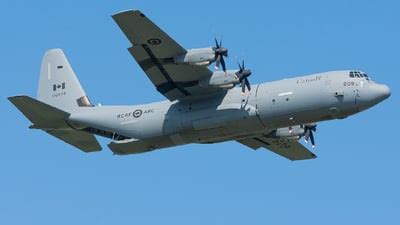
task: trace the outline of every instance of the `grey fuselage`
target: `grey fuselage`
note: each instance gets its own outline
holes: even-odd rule
[[[238,140],[263,134],[267,134],[276,129],[286,127],[346,117],[367,109],[385,99],[391,94],[387,86],[375,83],[366,77],[349,77],[350,71],[333,71],[260,84],[252,85],[252,91],[242,96],[240,87],[227,90],[222,93],[199,99],[193,98],[174,102],[166,101],[134,106],[109,106],[87,107],[79,112],[70,114],[69,121],[75,126],[89,127],[100,131],[106,131],[113,134],[112,138],[118,143],[120,136],[136,140],[145,140],[152,144],[152,148],[155,149],[191,143],[212,143],[230,140]]]

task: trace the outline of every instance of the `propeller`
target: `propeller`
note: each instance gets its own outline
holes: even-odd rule
[[[304,136],[305,141],[307,144],[309,139],[310,139],[312,146],[313,149],[315,146],[315,141],[314,137],[313,132],[316,132],[316,126],[318,125],[314,124],[307,124],[309,125],[305,125],[304,128],[305,133]]]
[[[238,78],[242,88],[242,93],[244,94],[245,92],[246,86],[249,92],[251,89],[251,87],[248,78],[251,74],[251,70],[247,69],[245,69],[244,60],[242,60],[242,64],[241,65],[238,61],[239,71],[235,73]]]
[[[226,57],[228,57],[228,49],[223,47],[222,46],[222,38],[218,44],[218,42],[216,38],[215,39],[215,45],[216,45],[213,49],[215,53],[214,59],[216,63],[215,67],[217,70],[219,66],[221,63],[224,72],[226,72],[226,67],[224,59],[224,55]]]

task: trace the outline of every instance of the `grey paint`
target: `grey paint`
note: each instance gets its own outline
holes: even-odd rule
[[[160,147],[166,147],[170,145],[192,143],[208,143],[241,139],[268,133],[275,129],[280,128],[339,118],[344,118],[369,108],[391,95],[388,87],[362,78],[349,78],[349,71],[336,71],[253,85],[253,92],[245,96],[241,96],[239,87],[231,89],[222,95],[216,95],[211,98],[171,102],[167,101],[143,105],[131,106],[104,106],[84,108],[78,113],[71,114],[69,121],[121,134],[139,140],[150,140],[163,137],[169,145]],[[133,115],[134,110],[142,110],[143,114],[136,119]],[[344,86],[344,82],[354,82],[354,86]],[[336,92],[341,92],[344,96],[336,96]]]
[[[109,137],[112,141],[109,146],[116,154],[138,153],[163,148],[191,143],[212,143],[230,140],[237,140],[251,147],[259,146],[251,138],[259,137],[264,138],[295,140],[304,135],[301,125],[339,118],[344,118],[370,108],[390,96],[390,89],[385,85],[379,84],[365,77],[349,77],[350,71],[335,71],[252,85],[252,92],[241,95],[241,88],[222,89],[209,95],[191,97],[173,101],[165,101],[142,105],[122,106],[105,106],[79,107],[79,99],[85,94],[61,50],[49,50],[55,57],[61,57],[54,66],[62,62],[63,66],[58,73],[59,77],[47,79],[47,71],[42,70],[39,87],[40,102],[26,97],[13,97],[9,99],[33,122],[32,128],[41,129],[51,134],[60,129],[65,133],[60,133],[55,136],[75,146],[82,146],[78,133],[72,133],[67,131],[82,131]],[[303,149],[293,151],[293,154],[277,149],[281,141],[277,141],[271,146],[264,146],[292,160],[311,158],[316,158],[313,154]],[[90,136],[85,146],[99,150],[97,142]],[[61,81],[65,82],[65,87],[54,90],[53,83]],[[59,118],[60,122],[48,121],[42,118]],[[292,127],[293,134],[284,135],[288,127]],[[62,120],[66,122],[69,126],[58,127]],[[46,53],[44,62],[49,61]],[[34,114],[28,112],[34,109],[36,110]],[[66,112],[60,114],[57,109]]]
[[[74,73],[63,52],[59,49],[50,50],[45,54],[42,65],[38,91],[38,101],[26,96],[15,96],[8,99],[33,122],[32,128],[41,129],[64,141],[85,151],[101,150],[93,134],[104,136],[112,139],[109,146],[115,154],[139,153],[189,143],[211,143],[235,140],[253,149],[264,147],[292,160],[315,158],[315,155],[296,142],[304,133],[303,125],[334,119],[342,119],[372,107],[390,96],[390,89],[385,85],[379,84],[363,76],[350,76],[351,71],[334,71],[251,85],[251,91],[242,96],[241,88],[235,87],[239,82],[238,70],[230,70],[223,72],[212,72],[205,67],[213,62],[213,48],[207,48],[187,50],[183,48],[138,10],[128,10],[112,16],[132,44],[129,50],[160,93],[171,100],[142,105],[122,106],[92,106]],[[91,134],[83,139],[82,131]],[[358,71],[358,75],[365,74]]]
[[[10,98],[11,102],[19,108],[33,123],[32,128],[41,129],[58,138],[85,151],[93,149],[99,150],[100,147],[92,136],[81,139],[80,131],[110,137],[112,141],[109,146],[115,154],[139,153],[169,147],[191,143],[212,143],[235,140],[252,148],[258,148],[257,140],[262,141],[264,147],[292,160],[314,158],[316,156],[298,145],[290,146],[290,140],[296,140],[305,134],[302,125],[350,116],[369,108],[390,96],[390,89],[385,85],[379,84],[366,77],[349,77],[350,71],[335,71],[252,85],[252,91],[242,95],[240,88],[227,89],[207,95],[186,98],[173,101],[165,101],[142,105],[122,106],[79,106],[79,101],[85,94],[63,53],[59,50],[49,50],[53,55],[64,59],[48,59],[49,52],[45,54],[44,62],[58,62],[50,67],[57,67],[60,61],[64,66],[57,71],[57,77],[48,79],[47,71],[42,69],[39,87],[39,101],[22,96]],[[65,82],[65,88],[54,88],[53,83]],[[66,113],[59,113],[57,109],[61,110]],[[290,126],[293,133],[289,133]],[[269,143],[262,140],[273,141]]]
[[[77,78],[73,70],[61,49],[53,49],[46,52],[43,58],[42,62],[37,95],[37,99],[43,102],[45,102],[57,108],[70,112],[78,110],[78,107],[75,100],[86,95]]]

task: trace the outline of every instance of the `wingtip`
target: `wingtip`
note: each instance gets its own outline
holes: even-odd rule
[[[114,18],[121,15],[126,14],[132,13],[133,14],[139,14],[144,17],[145,16],[140,10],[136,9],[127,9],[119,11],[118,11],[112,14],[113,19]]]
[[[16,96],[11,96],[7,97],[8,100],[12,102],[12,100],[20,98],[25,98],[30,96],[24,95],[14,95]]]

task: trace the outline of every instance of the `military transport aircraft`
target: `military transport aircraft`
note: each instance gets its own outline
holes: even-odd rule
[[[332,71],[259,84],[250,85],[248,78],[251,74],[242,61],[237,70],[227,70],[224,59],[229,53],[218,40],[213,48],[185,49],[164,32],[139,10],[129,10],[114,14],[113,18],[122,30],[132,45],[128,50],[161,94],[169,100],[149,104],[128,106],[93,106],[74,73],[62,50],[53,49],[46,52],[42,61],[37,99],[22,95],[8,98],[32,123],[30,128],[42,130],[53,136],[86,152],[100,151],[101,147],[95,137],[97,135],[110,138],[111,142],[108,146],[114,154],[121,155],[141,153],[163,148],[192,143],[215,143],[233,140],[252,149],[265,148],[291,160],[299,160],[317,158],[314,154],[298,142],[301,137],[315,145],[314,134],[317,122],[334,119],[342,119],[367,109],[389,97],[391,92],[388,86],[376,83],[364,72],[356,70]],[[222,71],[212,71],[207,67],[213,63],[217,67],[222,64]]]

